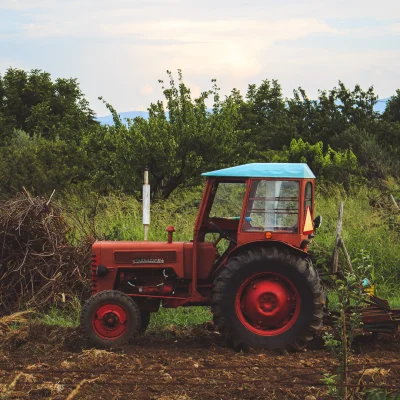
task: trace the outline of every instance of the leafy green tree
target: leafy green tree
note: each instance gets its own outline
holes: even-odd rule
[[[21,190],[22,186],[24,186],[33,193],[38,194],[50,193],[54,189],[61,190],[70,189],[72,185],[76,185],[88,180],[90,173],[85,155],[80,148],[72,143],[61,140],[48,140],[37,135],[31,136],[22,131],[15,131],[7,146],[0,147],[0,167],[2,171],[0,175],[0,195],[4,195],[10,193]]]
[[[276,162],[300,162],[307,163],[318,178],[320,183],[329,183],[342,184],[346,190],[349,190],[353,185],[359,181],[360,173],[357,158],[351,150],[336,151],[329,147],[325,153],[323,143],[319,142],[312,144],[306,142],[301,139],[293,139],[288,149],[273,159]]]
[[[386,107],[384,112],[382,116],[384,120],[388,121],[389,122],[400,122],[400,89],[397,89],[395,95],[390,98],[386,105]]]
[[[248,132],[248,140],[257,144],[255,149],[257,154],[269,149],[276,150],[280,150],[284,145],[288,145],[292,138],[296,137],[295,131],[289,121],[285,101],[280,84],[277,80],[264,80],[259,87],[253,84],[249,85],[246,96],[246,100],[240,104],[240,112],[241,116],[239,129]]]
[[[198,184],[201,178],[201,172],[233,165],[240,163],[246,158],[248,149],[243,133],[236,128],[240,119],[239,106],[235,92],[222,101],[218,93],[219,89],[214,80],[212,89],[201,94],[198,98],[192,99],[190,89],[185,85],[181,71],[179,69],[177,84],[171,72],[167,71],[169,81],[167,86],[161,81],[165,100],[149,105],[149,119],[136,118],[126,127],[122,125],[109,128],[113,133],[112,137],[115,147],[115,157],[111,156],[111,167],[118,187],[127,192],[140,191],[143,169],[148,167],[150,171],[152,194],[166,199],[178,186]],[[213,102],[212,112],[208,111],[206,101],[211,98]]]
[[[318,100],[310,100],[303,88],[295,89],[293,98],[287,99],[288,115],[294,125],[297,132],[297,136],[311,143],[315,143],[319,141],[323,141],[325,148],[330,144],[332,145],[334,138],[341,135],[341,133],[354,126],[360,129],[373,129],[378,118],[378,114],[374,112],[373,108],[377,100],[373,87],[370,87],[366,92],[357,84],[353,90],[349,90],[340,80],[338,86],[328,91],[323,90],[319,91]]]
[[[80,89],[76,79],[57,79],[53,82],[49,73],[35,69],[29,72],[17,69],[9,68],[3,76],[0,75],[0,145],[6,143],[12,136],[15,129],[25,131],[29,136],[39,135],[47,139],[54,140],[58,138],[64,140],[72,141],[76,143],[81,139],[83,132],[97,124],[94,118],[94,114]]]

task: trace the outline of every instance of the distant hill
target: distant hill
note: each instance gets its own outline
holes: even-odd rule
[[[123,112],[119,114],[123,122],[126,122],[126,119],[133,119],[137,117],[141,117],[147,120],[150,114],[146,111],[129,111],[127,112]],[[389,99],[390,98],[386,98],[382,99],[379,99],[377,103],[374,108],[375,111],[381,113],[385,110],[386,104]],[[112,115],[106,115],[108,116],[97,117],[96,120],[100,122],[103,125],[113,125],[113,120]],[[208,110],[211,111],[211,109]]]
[[[130,111],[126,112],[123,112],[119,114],[123,122],[127,119],[133,119],[137,117],[141,117],[145,119],[148,119],[149,113],[146,111]],[[95,119],[101,123],[101,124],[106,125],[114,125],[112,115],[108,115],[106,116],[98,117]]]

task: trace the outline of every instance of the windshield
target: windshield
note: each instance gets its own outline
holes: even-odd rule
[[[246,184],[243,182],[232,182],[226,183],[220,182],[218,185],[212,206],[209,216],[212,218],[219,218],[240,219],[245,194],[246,190]]]
[[[298,232],[298,209],[299,187],[299,182],[295,181],[273,180],[257,180],[252,183],[248,205],[246,212],[246,219],[243,230],[248,231],[260,230],[267,231],[273,231]]]

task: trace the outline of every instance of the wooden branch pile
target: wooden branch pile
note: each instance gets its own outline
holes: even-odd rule
[[[89,289],[90,240],[85,240],[77,246],[71,244],[70,241],[75,232],[62,214],[61,207],[38,197],[33,197],[25,190],[12,199],[0,201],[0,315],[30,308],[41,309],[46,308],[57,302],[68,301],[71,295],[81,297],[88,295]]]

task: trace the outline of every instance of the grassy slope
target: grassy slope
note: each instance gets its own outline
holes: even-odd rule
[[[362,189],[356,196],[344,197],[338,195],[331,197],[317,198],[316,213],[324,216],[323,225],[316,236],[314,245],[312,249],[319,257],[321,265],[327,262],[333,248],[336,228],[338,207],[340,201],[344,201],[343,234],[343,238],[351,258],[355,264],[362,262],[360,255],[363,250],[371,256],[372,273],[367,277],[376,284],[377,294],[390,299],[393,304],[400,306],[400,298],[397,293],[400,282],[400,234],[388,221],[389,213],[374,209],[369,203],[368,193],[366,189]]]

